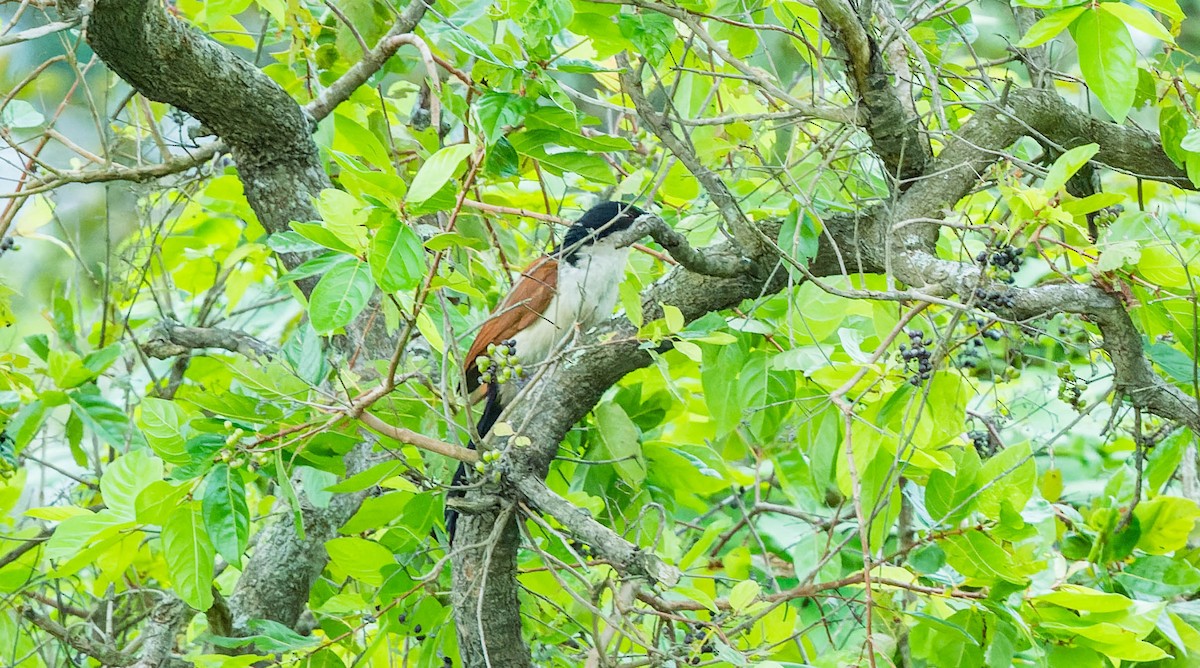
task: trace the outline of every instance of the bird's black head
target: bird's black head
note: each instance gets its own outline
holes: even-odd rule
[[[646,212],[632,205],[609,201],[594,206],[569,228],[560,249],[565,249],[567,253],[566,259],[572,262],[576,249],[604,238],[618,231],[626,229],[640,216]]]

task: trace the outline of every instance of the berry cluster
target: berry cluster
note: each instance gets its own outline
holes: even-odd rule
[[[708,640],[708,634],[700,630],[686,632],[683,637],[683,642],[686,646],[695,643],[702,643],[697,650],[699,654],[711,654],[715,652],[715,647]],[[690,658],[688,662],[692,665],[697,665],[702,662],[700,655],[695,655]]]
[[[520,379],[523,374],[523,368],[515,349],[515,340],[510,339],[499,344],[488,344],[486,355],[480,355],[476,360],[476,365],[480,372],[480,379],[482,383],[496,382],[502,384],[512,379]]]
[[[1011,308],[1015,306],[1015,299],[1011,291],[991,290],[977,287],[974,291],[974,298],[980,305],[990,309],[1003,308]]]
[[[1110,225],[1115,222],[1122,210],[1122,207],[1107,207],[1098,211],[1093,214],[1092,222],[1099,226],[1105,226]]]
[[[1069,364],[1058,364],[1057,373],[1059,379],[1058,398],[1077,410],[1081,410],[1088,404],[1082,397],[1083,392],[1087,390],[1087,383],[1078,377]]]
[[[501,451],[497,450],[487,450],[480,453],[480,460],[474,463],[474,467],[476,472],[485,477],[490,477],[493,483],[499,483],[501,478],[501,473],[499,469],[496,465],[499,461],[502,455]]]
[[[20,250],[16,247],[14,238],[10,236],[4,236],[0,241],[0,255],[9,250]]]
[[[1021,251],[1009,245],[1000,245],[998,246],[990,246],[976,256],[975,260],[982,267],[992,267],[994,277],[998,280],[1008,283],[1013,283],[1013,276],[1021,267],[1023,260]]]
[[[426,639],[426,635],[423,632],[423,628],[421,624],[417,624],[413,627],[412,631],[414,638],[417,642],[422,642]],[[397,618],[397,622],[404,625],[407,621],[407,613],[400,613]],[[449,659],[445,659],[444,661],[449,661]]]
[[[930,379],[933,369],[930,352],[928,346],[932,341],[927,339],[921,330],[913,328],[906,331],[910,338],[910,345],[900,344],[899,348],[901,357],[905,362],[906,371],[911,372],[912,362],[917,362],[917,371],[909,377],[909,382],[915,386],[919,386],[921,382]]]
[[[970,330],[974,330],[967,336],[968,340],[963,346],[956,359],[957,365],[962,368],[975,369],[982,363],[985,350],[984,338],[996,341],[1000,340],[1003,336],[1001,329],[994,327],[989,328],[989,322],[982,317],[971,317],[964,320],[964,325]]]
[[[232,430],[226,440],[225,446],[214,455],[214,461],[226,463],[229,467],[234,469],[241,468],[250,463],[251,469],[264,467],[271,463],[271,454],[266,451],[256,451],[240,447],[240,442],[245,434],[244,430],[239,427],[235,429],[231,421],[225,421],[224,425],[226,429]]]

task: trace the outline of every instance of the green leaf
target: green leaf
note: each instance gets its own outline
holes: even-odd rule
[[[488,144],[493,144],[503,136],[507,129],[519,126],[524,120],[526,114],[533,106],[533,101],[526,97],[506,92],[489,91],[480,97],[477,103],[477,116]]]
[[[676,333],[683,329],[686,324],[685,318],[679,308],[669,304],[661,304],[668,333]]]
[[[232,649],[253,646],[255,651],[263,653],[281,653],[309,647],[319,642],[316,638],[303,636],[278,622],[265,619],[251,619],[247,625],[249,633],[243,636],[229,637],[211,635],[205,638],[217,647]],[[242,666],[261,665],[261,657],[250,655],[252,663],[240,663],[234,664],[222,662],[219,668],[242,668]],[[316,664],[306,660],[302,665],[306,668],[323,667],[330,664]],[[338,661],[335,665],[344,668],[344,664]]]
[[[1160,496],[1156,498],[1139,503],[1133,513],[1141,525],[1141,534],[1137,547],[1151,554],[1165,554],[1185,547],[1189,535],[1193,530],[1200,515],[1200,509],[1194,501],[1179,497]]]
[[[505,178],[514,177],[520,175],[520,157],[508,138],[501,137],[488,149],[485,161],[485,172],[490,176]]]
[[[474,146],[470,144],[459,144],[443,148],[435,153],[422,165],[410,185],[405,202],[420,203],[432,198],[445,185],[453,179],[462,162],[470,156],[474,150]]]
[[[1031,497],[1036,483],[1037,472],[1029,440],[1006,448],[983,464],[978,478],[982,483],[982,490],[977,499],[977,506],[980,512],[993,519],[999,519],[1003,505],[1007,504],[1014,510],[1018,512],[1022,510]]]
[[[68,396],[73,415],[94,434],[107,444],[119,450],[125,450],[130,440],[135,436],[125,411],[105,400],[93,386],[71,392]]]
[[[46,558],[55,560],[73,557],[79,553],[90,543],[110,537],[122,530],[132,527],[134,523],[111,509],[103,509],[95,513],[90,512],[65,519],[56,528],[54,534],[46,544],[45,553]]]
[[[316,205],[322,217],[322,225],[331,232],[348,248],[356,255],[364,251],[367,246],[366,214],[363,203],[351,194],[337,189],[329,188],[322,191]],[[292,228],[299,231],[294,224]]]
[[[978,498],[973,496],[979,488],[980,459],[973,447],[967,446],[954,455],[957,463],[954,474],[941,470],[935,470],[930,473],[925,493],[925,508],[932,518],[940,524],[954,524],[966,517],[975,507]]]
[[[207,478],[202,504],[202,514],[206,531],[216,550],[228,563],[240,567],[242,555],[247,547],[249,535],[249,512],[244,484],[240,475],[226,464],[220,464],[213,468]]]
[[[631,41],[648,62],[657,62],[663,59],[676,37],[673,19],[657,12],[646,11],[636,14],[621,14],[618,18],[618,24],[622,36]]]
[[[595,416],[600,435],[596,459],[613,460],[613,465],[621,479],[635,489],[639,488],[646,475],[639,445],[640,432],[621,406],[612,402],[604,402],[597,406]]]
[[[153,397],[145,397],[138,407],[137,423],[154,452],[167,462],[174,464],[187,464],[190,460],[185,448],[186,437],[185,426],[190,417],[178,402]]]
[[[189,485],[181,484],[176,484],[163,480],[157,480],[149,484],[139,492],[135,500],[135,510],[136,520],[141,523],[159,525],[163,525],[177,508],[184,503],[190,489]]]
[[[1164,27],[1152,16],[1144,10],[1119,2],[1104,2],[1099,5],[1100,9],[1111,14],[1126,25],[1141,32],[1168,43],[1174,44],[1175,40],[1168,30]]]
[[[319,256],[307,261],[281,276],[278,281],[283,283],[302,280],[311,276],[323,275],[338,265],[355,261],[356,256],[344,253],[327,252]]]
[[[538,161],[548,171],[556,176],[560,176],[566,173],[573,173],[595,183],[608,185],[617,183],[609,165],[601,156],[575,151],[568,151],[552,153],[548,152],[544,146],[536,145],[517,146],[518,152]]]
[[[152,483],[162,480],[163,474],[163,462],[145,449],[136,449],[118,458],[108,465],[100,481],[101,494],[106,506],[122,518],[132,521],[136,519],[136,500],[139,494]]]
[[[44,117],[30,102],[23,100],[15,99],[8,102],[0,113],[0,127],[11,129],[32,128],[42,126],[45,121]]]
[[[951,536],[943,540],[940,544],[946,554],[947,562],[956,570],[970,580],[978,583],[995,584],[1002,581],[1024,587],[1027,582],[1012,555],[989,537],[977,531],[972,531],[963,535]]]
[[[1176,0],[1141,0],[1140,4],[1164,14],[1170,18],[1175,23],[1181,23],[1186,16]]]
[[[161,536],[164,556],[175,593],[186,603],[197,610],[204,611],[211,607],[213,602],[214,549],[203,527],[203,520],[196,501],[177,508],[164,525]]]
[[[376,282],[384,292],[395,292],[415,288],[424,276],[425,268],[424,250],[419,236],[406,224],[393,215],[388,215],[372,240],[368,258],[373,276]]]
[[[1033,600],[1038,602],[1049,603],[1077,611],[1097,613],[1125,611],[1135,604],[1132,600],[1118,594],[1109,593],[1074,584],[1062,584],[1054,591],[1037,596]]]
[[[354,537],[338,537],[325,542],[325,546],[333,566],[341,570],[347,575],[368,584],[377,586],[383,584],[382,568],[396,564],[395,556],[386,548],[376,542]]]
[[[77,387],[93,379],[97,375],[84,366],[81,358],[75,352],[65,349],[52,349],[49,353],[48,372],[57,387],[65,390]]]
[[[731,608],[735,614],[744,610],[755,601],[761,591],[760,585],[755,580],[744,580],[736,585],[729,594],[728,601]]]
[[[1113,577],[1132,593],[1150,597],[1158,597],[1163,598],[1184,595],[1189,596],[1200,591],[1200,569],[1185,561],[1162,556],[1153,555],[1137,559],[1124,570]]]
[[[343,241],[332,231],[319,223],[313,223],[291,222],[291,228],[296,234],[323,247],[343,253],[354,255],[356,252],[354,248]]]
[[[361,491],[377,485],[382,481],[400,474],[410,466],[406,462],[397,459],[383,462],[375,465],[359,473],[326,488],[327,491],[335,493],[345,493]]]
[[[1049,192],[1056,192],[1094,156],[1098,153],[1100,146],[1092,143],[1070,149],[1062,154],[1054,163],[1049,170],[1042,187]]]
[[[374,283],[370,275],[368,264],[360,261],[338,265],[325,274],[315,287],[311,295],[309,307],[310,318],[314,329],[319,333],[328,334],[350,323],[366,306],[374,289]]]
[[[358,156],[379,168],[391,168],[392,163],[390,153],[383,143],[375,134],[352,119],[340,113],[334,113],[334,149]]]
[[[571,20],[574,13],[573,6],[569,0],[515,0],[509,6],[509,16],[524,29],[523,43],[536,49],[549,47],[550,38],[557,36]]]
[[[1055,37],[1069,26],[1087,7],[1080,6],[1051,12],[1035,23],[1017,45],[1021,48],[1030,48],[1037,47]]]
[[[1122,123],[1132,106],[1137,87],[1138,77],[1136,61],[1137,53],[1130,34],[1124,23],[1112,14],[1094,9],[1089,9],[1070,27],[1077,44],[1080,67],[1086,82],[1106,110],[1116,122]]]

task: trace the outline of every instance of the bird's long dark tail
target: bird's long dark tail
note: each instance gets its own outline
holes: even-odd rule
[[[477,423],[476,431],[479,437],[483,438],[492,428],[502,412],[499,397],[498,383],[493,382],[488,384],[484,409]],[[453,476],[450,488],[447,494],[448,498],[460,497],[464,495],[463,487],[467,481],[467,470],[465,462],[460,462]],[[445,524],[449,543],[453,544],[459,512],[447,506],[445,510]],[[475,450],[477,445],[470,439],[466,445],[470,450]]]

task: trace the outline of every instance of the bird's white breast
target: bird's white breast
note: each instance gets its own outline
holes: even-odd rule
[[[611,316],[616,303],[629,252],[629,248],[618,248],[607,238],[577,251],[574,265],[564,259],[559,261],[556,293],[549,304],[542,318],[514,336],[516,353],[527,368],[544,361],[565,337],[572,333],[577,323],[583,331]]]

